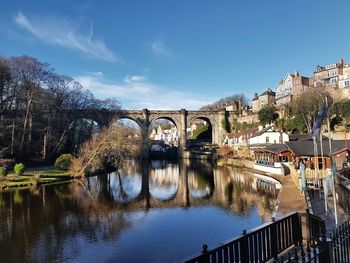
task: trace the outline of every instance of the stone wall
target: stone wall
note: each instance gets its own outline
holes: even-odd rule
[[[250,160],[240,159],[233,159],[229,158],[231,159],[227,159],[227,164],[230,165],[238,167],[244,167],[254,169],[254,161]]]

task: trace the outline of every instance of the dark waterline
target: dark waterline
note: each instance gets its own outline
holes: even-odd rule
[[[173,262],[180,261],[190,255],[199,253],[203,242],[212,247],[241,233],[242,229],[250,229],[270,219],[275,201],[280,185],[263,177],[229,167],[214,168],[209,162],[189,162],[173,163],[162,161],[155,161],[150,163],[127,162],[121,172],[87,178],[83,182],[75,181],[65,184],[27,190],[19,190],[0,193],[0,262]]]

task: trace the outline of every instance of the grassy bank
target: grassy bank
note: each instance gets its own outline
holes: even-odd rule
[[[57,170],[53,167],[38,167],[34,168],[27,168],[23,175],[19,176],[12,171],[7,174],[8,175],[0,178],[0,190],[5,189],[19,187],[29,187],[38,185],[43,184],[47,184],[72,179],[73,177],[69,172]]]

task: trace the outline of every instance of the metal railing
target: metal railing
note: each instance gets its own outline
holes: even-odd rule
[[[289,251],[286,255],[282,255],[273,261],[276,262],[290,262],[321,263],[350,263],[350,222],[346,222],[331,232],[327,238],[327,234],[322,234],[322,236],[317,239],[307,242],[306,249],[302,243],[291,251]]]
[[[185,261],[189,263],[197,263],[234,262],[240,263],[257,262],[265,262],[273,258],[277,259],[278,254],[287,249],[302,242],[302,237],[300,217],[298,213],[292,213],[276,221],[274,220],[261,226],[247,232],[244,230],[241,236],[227,242],[226,243],[211,250],[208,249],[207,245],[203,245],[203,249],[202,254]]]

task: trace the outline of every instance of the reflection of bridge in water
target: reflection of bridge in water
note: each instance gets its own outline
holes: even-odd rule
[[[226,167],[214,168],[206,162],[191,162],[188,160],[182,160],[178,165],[174,164],[164,163],[163,167],[153,168],[151,163],[145,162],[140,166],[134,165],[133,169],[129,169],[133,165],[127,164],[128,172],[119,174],[114,173],[104,177],[87,178],[87,187],[90,191],[92,196],[101,198],[100,191],[104,191],[103,198],[105,202],[107,198],[111,206],[117,209],[129,211],[146,210],[154,208],[172,208],[176,207],[181,208],[217,205],[228,210],[241,214],[245,214],[256,205],[259,213],[263,217],[267,217],[271,214],[280,185],[277,181],[264,177],[255,176],[251,173],[236,170],[231,167]],[[101,180],[98,184],[92,180]]]

